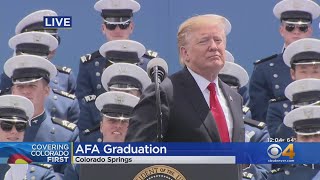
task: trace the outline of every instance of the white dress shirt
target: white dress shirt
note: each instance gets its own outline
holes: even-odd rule
[[[233,120],[231,114],[231,112],[227,104],[226,98],[224,96],[222,91],[219,86],[218,79],[217,77],[213,82],[211,82],[209,81],[203,77],[193,71],[189,68],[187,68],[195,80],[199,87],[208,105],[208,106],[210,110],[210,92],[207,88],[210,83],[214,83],[215,83],[216,87],[216,93],[220,104],[224,113],[228,129],[230,140],[231,141],[232,140]]]

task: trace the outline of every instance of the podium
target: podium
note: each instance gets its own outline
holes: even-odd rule
[[[205,180],[219,179],[228,180],[235,180],[242,179],[241,166],[233,164],[169,164],[167,165],[137,164],[86,164],[81,164],[80,167],[80,175],[79,173],[80,180],[86,180],[90,179],[101,180],[110,179],[133,180],[145,180],[149,179],[160,180],[166,180],[170,179],[175,180],[194,180],[198,179]]]

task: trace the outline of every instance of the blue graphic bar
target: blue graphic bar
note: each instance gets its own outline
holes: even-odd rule
[[[7,143],[2,142],[0,145],[0,164],[24,164],[34,162],[42,163],[59,164],[67,164],[71,163],[71,143],[59,143],[53,142],[41,143],[43,142],[35,143],[21,143],[5,142]]]
[[[127,157],[140,156],[162,156],[217,156],[222,157],[224,156],[229,157],[236,156],[236,164],[311,164],[309,163],[320,164],[320,143],[94,143],[90,144],[86,143],[74,143],[74,148],[73,155],[77,157],[86,156],[95,157],[129,156]]]
[[[136,164],[164,162],[177,163],[183,164],[194,163],[201,164],[202,161],[207,164],[213,164],[221,162],[243,164],[320,164],[320,143],[72,143],[60,143],[50,142],[46,143],[42,142],[36,143],[0,143],[0,164],[10,163],[12,164],[37,162],[41,163],[58,164],[83,163],[89,164],[92,163],[119,163]]]

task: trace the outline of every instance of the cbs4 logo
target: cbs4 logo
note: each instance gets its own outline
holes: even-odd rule
[[[289,157],[291,159],[293,159],[295,155],[294,149],[294,145],[293,144],[289,144],[284,148],[286,149],[282,150],[281,146],[277,144],[272,144],[268,147],[267,152],[269,157],[273,159],[276,159],[280,157],[280,156]]]

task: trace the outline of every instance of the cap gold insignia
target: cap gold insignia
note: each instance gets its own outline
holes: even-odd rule
[[[112,0],[111,4],[112,2],[112,7],[118,7],[120,2],[119,0]]]
[[[16,103],[15,101],[13,104],[14,107],[17,107],[18,105],[17,101]]]
[[[311,119],[313,116],[313,110],[311,109],[305,109],[303,110],[304,116],[306,119]]]
[[[118,70],[119,75],[120,74],[124,74],[127,73],[128,69],[127,71],[127,67],[122,67],[120,66]]]
[[[124,102],[124,97],[120,95],[115,95],[114,102],[117,104],[123,104]]]
[[[38,35],[34,35],[33,38],[33,42],[40,42],[41,38],[42,37]]]
[[[299,88],[297,89],[301,91],[300,92],[305,90],[307,86],[305,83],[299,83],[297,88]]]
[[[9,102],[10,100],[9,105],[10,103],[13,107],[17,107],[18,106],[18,102],[14,101],[16,100],[10,99],[9,98]]]
[[[307,43],[307,44],[304,45],[304,50],[306,51],[312,49],[312,44]]]
[[[127,49],[127,45],[122,45],[122,49]]]

